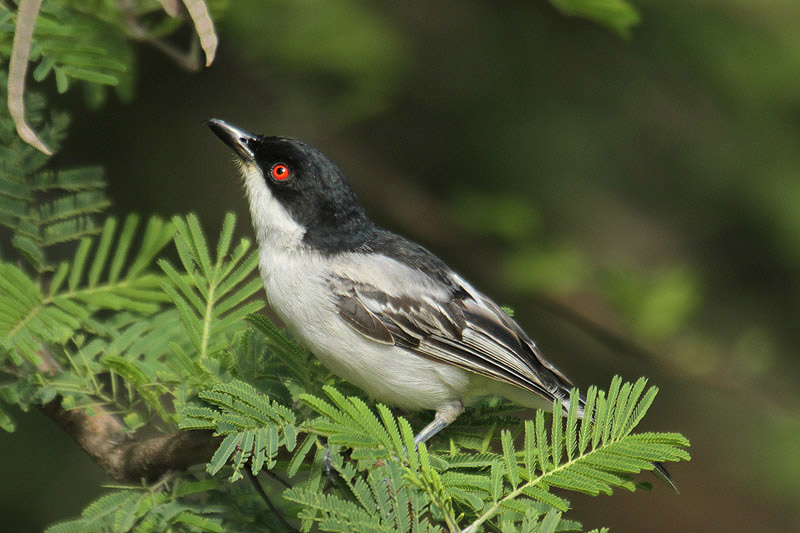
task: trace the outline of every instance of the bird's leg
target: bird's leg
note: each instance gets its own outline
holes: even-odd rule
[[[322,462],[322,473],[329,484],[333,486],[337,486],[340,475],[333,463],[332,452],[333,452],[331,444],[325,444],[325,451]]]
[[[331,462],[331,452],[330,445],[326,445],[322,463],[323,474],[327,477],[331,477],[334,471],[333,466]]]
[[[437,410],[433,421],[420,431],[414,438],[415,447],[420,443],[425,442],[445,428],[451,423],[465,410],[462,401],[455,401]],[[328,480],[335,484],[335,478],[339,476],[332,464],[330,444],[327,444],[322,464],[323,472]]]
[[[428,440],[446,427],[456,419],[464,410],[463,402],[457,401],[437,410],[434,420],[419,432],[414,439],[415,445]]]

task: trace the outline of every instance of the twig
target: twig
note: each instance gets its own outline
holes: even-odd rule
[[[120,1],[118,5],[123,15],[128,35],[131,39],[149,44],[171,59],[181,68],[189,72],[197,72],[200,68],[200,62],[196,42],[193,38],[189,51],[183,52],[167,41],[151,36],[141,23],[131,3],[126,1]],[[173,16],[179,14],[177,7],[177,0],[171,2],[164,0],[161,4],[167,14]],[[172,9],[174,5],[174,15]]]
[[[200,62],[196,40],[197,39],[193,39],[189,49],[185,52],[181,51],[175,46],[168,42],[160,39],[147,36],[138,38],[141,41],[152,46],[174,61],[179,67],[188,72],[196,72],[200,70]]]
[[[61,405],[61,397],[41,406],[41,410],[59,426],[113,478],[125,483],[139,483],[142,478],[151,483],[169,471],[183,471],[196,464],[208,462],[222,439],[213,436],[212,431],[186,431],[153,437],[138,441],[125,432],[124,426],[117,416],[111,414],[101,406],[95,406],[90,409],[65,410]],[[61,367],[47,350],[40,350],[39,370],[53,375],[61,372]]]
[[[286,488],[292,488],[292,485],[287,481],[282,478],[277,474],[274,472],[270,470],[263,470],[267,475],[282,485]]]
[[[187,431],[154,437],[140,441],[135,440],[125,433],[119,420],[99,406],[95,406],[92,414],[82,409],[66,410],[60,405],[61,400],[58,398],[40,408],[104,469],[110,476],[119,481],[129,483],[138,483],[142,478],[151,483],[169,471],[183,471],[196,464],[207,462],[220,442],[213,436],[211,431]]]
[[[245,468],[250,479],[256,490],[276,517],[278,518],[283,525],[286,531],[296,533],[300,532],[290,524],[287,521],[280,510],[273,504],[256,477],[252,472],[250,468]]]

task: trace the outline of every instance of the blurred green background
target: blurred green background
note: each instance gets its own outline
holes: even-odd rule
[[[632,380],[643,374],[662,390],[645,424],[652,429],[680,431],[691,439],[693,461],[672,468],[680,496],[657,484],[653,492],[577,499],[571,516],[590,528],[605,525],[617,531],[787,531],[800,529],[800,361],[798,357],[800,297],[800,4],[795,0],[635,0],[642,18],[628,41],[589,21],[566,17],[542,0],[368,2],[364,0],[236,0],[217,24],[222,46],[214,66],[198,74],[184,74],[155,50],[141,48],[134,101],[124,104],[112,98],[99,111],[88,111],[77,94],[52,98],[75,115],[70,134],[55,165],[103,164],[118,212],[199,213],[207,228],[219,223],[228,209],[247,217],[245,202],[229,152],[200,122],[215,116],[260,133],[301,137],[322,149],[342,167],[375,221],[425,244],[501,303],[515,308],[517,319],[577,385],[606,384],[615,373]],[[18,418],[18,433],[0,436],[0,470],[5,480],[0,514],[20,531],[37,531],[47,524],[76,515],[110,481],[67,438],[36,412]]]

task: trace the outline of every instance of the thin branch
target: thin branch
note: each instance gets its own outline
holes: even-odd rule
[[[279,476],[279,475],[274,472],[270,470],[262,470],[264,473],[282,485],[286,488],[291,488],[294,486]]]
[[[90,408],[67,410],[61,406],[61,397],[41,406],[42,411],[60,427],[112,477],[118,481],[137,484],[143,479],[151,483],[170,471],[183,471],[196,464],[208,462],[221,441],[219,437],[214,437],[211,431],[186,431],[153,437],[139,441],[128,434],[119,418],[98,405]],[[42,349],[39,353],[41,361],[37,369],[52,375],[61,372],[60,366],[48,351]]]
[[[297,529],[287,522],[281,511],[273,504],[255,475],[252,472],[250,468],[245,468],[250,479],[256,490],[275,516],[276,516],[283,525],[286,531],[294,533],[300,533]]]
[[[141,41],[152,46],[174,61],[179,67],[188,72],[196,72],[200,70],[200,62],[197,43],[197,39],[192,39],[189,49],[185,53],[170,43],[161,39],[146,36],[137,38]]]
[[[118,5],[123,15],[128,35],[131,39],[149,44],[174,61],[179,67],[188,72],[197,72],[200,68],[199,51],[196,38],[192,40],[189,50],[183,51],[167,41],[151,36],[148,31],[141,23],[131,3],[126,1],[120,1]],[[174,17],[179,14],[176,1],[161,0],[161,4],[167,14]],[[174,4],[175,9],[173,14],[172,9]]]
[[[123,431],[123,426],[117,418],[98,406],[92,408],[92,414],[85,409],[66,410],[61,407],[59,398],[41,407],[42,411],[60,427],[104,469],[110,476],[119,481],[129,483],[138,483],[143,479],[151,483],[170,471],[183,471],[194,465],[208,462],[220,442],[210,431],[187,431],[154,437],[141,441],[135,440]]]
[[[192,466],[209,462],[222,440],[209,430],[184,431],[138,440],[125,431],[125,427],[118,417],[108,412],[103,406],[97,405],[90,408],[67,410],[61,406],[61,398],[58,397],[49,403],[41,406],[41,410],[59,426],[113,478],[124,483],[137,484],[143,479],[151,483],[169,472],[186,470]],[[49,352],[44,349],[39,351],[40,362],[37,366],[39,371],[53,375],[61,373],[62,368]],[[284,449],[278,453],[278,458],[289,460],[290,454]],[[285,486],[290,486],[287,482],[276,476],[278,481]]]
[[[54,154],[39,138],[25,120],[25,106],[24,102],[25,80],[35,24],[38,16],[42,0],[20,0],[18,8],[16,26],[9,65],[8,84],[8,108],[20,138],[35,148],[48,155]]]

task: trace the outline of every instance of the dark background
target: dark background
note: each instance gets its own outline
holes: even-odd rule
[[[343,168],[373,219],[426,245],[500,302],[515,309],[517,319],[576,384],[607,386],[614,373],[632,380],[643,374],[661,389],[644,428],[683,432],[692,442],[692,461],[671,467],[680,496],[657,484],[652,492],[575,499],[571,516],[589,528],[607,525],[618,531],[788,531],[800,527],[800,422],[797,357],[800,266],[800,4],[792,0],[637,0],[642,19],[628,42],[592,22],[563,16],[544,1],[308,2],[237,0],[218,23],[221,46],[214,66],[196,74],[183,73],[156,51],[142,47],[134,101],[123,104],[113,97],[100,111],[88,111],[74,94],[59,101],[74,117],[71,133],[56,162],[63,166],[103,164],[118,212],[198,213],[206,228],[218,226],[227,210],[240,214],[239,232],[250,235],[246,206],[229,151],[200,122],[215,116],[259,133],[301,137],[322,149]],[[0,500],[0,516],[17,531],[33,531],[77,513],[111,481],[39,412],[16,417],[18,432],[0,436],[0,475],[15,482]]]

